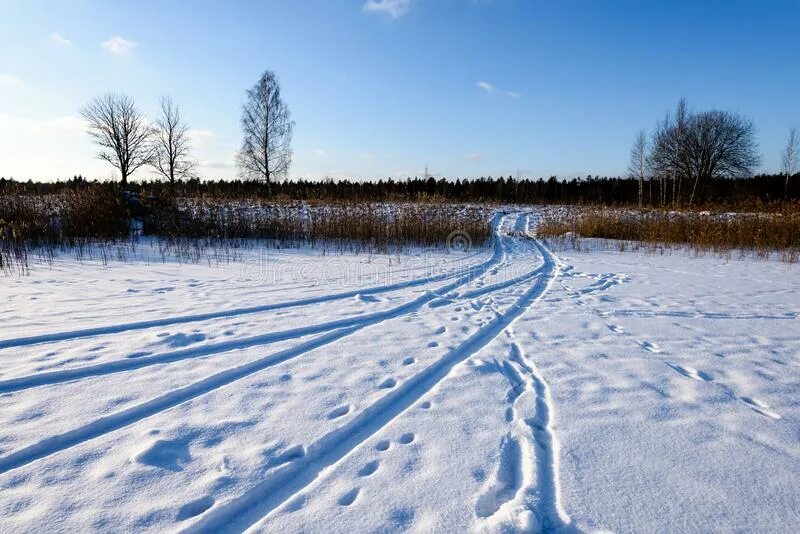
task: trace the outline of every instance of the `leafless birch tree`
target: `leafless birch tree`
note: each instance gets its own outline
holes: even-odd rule
[[[81,116],[87,121],[89,136],[101,147],[96,157],[108,162],[121,172],[121,185],[127,185],[128,177],[139,168],[150,161],[153,149],[151,139],[153,131],[146,119],[136,107],[134,101],[126,95],[114,93],[108,93],[100,97],[97,97],[80,111]]]
[[[629,170],[631,176],[637,178],[639,186],[638,191],[638,202],[640,209],[643,204],[643,190],[644,180],[647,168],[647,141],[645,132],[642,129],[636,136],[631,152]]]
[[[255,85],[247,93],[247,101],[243,107],[241,123],[243,132],[243,143],[237,158],[241,174],[247,179],[264,180],[270,192],[272,179],[286,177],[291,161],[291,140],[294,123],[290,119],[290,114],[288,108],[281,98],[278,79],[272,71],[265,71]]]
[[[169,181],[174,190],[175,179],[192,178],[196,164],[190,156],[191,148],[187,125],[182,119],[180,111],[169,96],[161,98],[161,114],[156,123],[154,139],[153,156],[151,162],[155,170]]]
[[[783,170],[786,175],[785,188],[785,197],[788,197],[790,178],[797,172],[798,154],[798,145],[800,142],[797,137],[795,128],[790,128],[789,138],[783,156]]]

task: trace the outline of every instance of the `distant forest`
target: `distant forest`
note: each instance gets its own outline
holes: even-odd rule
[[[553,177],[546,179],[482,178],[473,180],[422,178],[403,180],[352,181],[348,180],[327,181],[295,180],[274,182],[270,190],[264,182],[233,180],[203,181],[196,179],[175,181],[174,191],[168,182],[160,181],[129,182],[125,188],[143,195],[160,198],[173,196],[242,199],[254,198],[261,199],[323,201],[431,201],[486,202],[532,204],[579,204],[629,206],[638,205],[639,181],[635,178],[587,177],[564,180]],[[734,179],[709,179],[700,183],[694,207],[705,205],[733,205],[765,203],[787,200],[800,201],[800,175],[795,175],[789,182],[788,195],[785,189],[786,175],[776,174]],[[52,194],[88,187],[93,183],[77,176],[70,180],[54,182],[23,182],[0,177],[0,195]],[[671,207],[671,202],[662,203],[659,198],[659,181],[651,180],[644,183],[644,205],[652,207],[660,206]]]

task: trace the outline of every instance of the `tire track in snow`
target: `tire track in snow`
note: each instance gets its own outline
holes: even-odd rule
[[[277,310],[323,303],[355,297],[359,295],[368,295],[394,291],[441,281],[461,276],[467,270],[479,268],[484,264],[473,266],[463,267],[452,272],[386,285],[283,302],[250,307],[150,320],[45,334],[0,340],[0,349],[18,347],[113,334],[143,329],[223,318],[228,318]]]
[[[487,271],[505,260],[506,255],[504,238],[496,235],[493,255],[490,259],[470,269],[467,274],[455,282],[429,292],[413,300],[386,310],[303,327],[227,341],[153,355],[122,359],[70,369],[38,373],[0,381],[0,394],[24,390],[35,387],[53,385],[88,378],[135,370],[154,365],[164,364],[187,359],[195,358],[305,337],[344,328],[357,327],[361,328],[399,317],[434,301],[459,297],[455,290],[484,275]],[[475,292],[466,293],[459,298],[469,298],[505,288],[512,284],[508,282],[502,282]],[[540,266],[532,271],[510,281],[527,280],[538,274]]]
[[[541,298],[557,275],[558,267],[554,256],[540,242],[533,240],[544,260],[542,276],[511,306],[442,358],[407,380],[357,415],[346,424],[330,432],[309,446],[304,456],[281,466],[269,474],[267,478],[244,494],[216,508],[212,508],[193,525],[187,528],[186,532],[229,532],[245,530],[293,498],[355,449],[391,422],[447,377],[453,368],[490,343]]]
[[[531,510],[538,520],[538,530],[545,532],[577,531],[561,504],[559,473],[559,445],[554,429],[553,405],[549,386],[533,362],[528,359],[518,344],[513,342],[511,357],[525,372],[528,378],[527,387],[536,394],[536,404],[535,417],[523,419],[534,439],[536,455],[535,462],[537,475],[534,489],[538,497]]]
[[[127,426],[236,381],[325,345],[332,343],[368,326],[399,317],[416,310],[435,299],[442,293],[449,293],[479,277],[504,257],[503,241],[495,238],[493,257],[476,270],[434,292],[428,292],[408,303],[394,309],[394,313],[388,316],[383,311],[370,321],[360,322],[319,336],[296,346],[266,357],[215,374],[186,386],[171,391],[156,398],[101,418],[64,433],[49,437],[0,458],[0,474],[12,470]]]

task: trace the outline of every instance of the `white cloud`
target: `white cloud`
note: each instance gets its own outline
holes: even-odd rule
[[[66,47],[70,47],[72,44],[71,40],[67,39],[57,32],[55,32],[50,34],[50,38],[53,43],[58,46]]]
[[[474,152],[466,155],[466,159],[471,161],[475,161],[475,162],[483,160],[484,156],[482,153],[478,152]]]
[[[499,89],[493,84],[489,82],[485,81],[477,81],[475,86],[490,95],[494,95]],[[518,98],[522,96],[521,93],[514,91],[508,91],[504,90],[500,92],[508,97],[513,98]]]
[[[83,134],[86,130],[86,123],[82,118],[70,116],[57,117],[53,119],[35,119],[19,117],[14,117],[7,115],[0,114],[0,129],[9,130],[13,132],[20,132],[40,134],[45,135],[65,133],[74,134]]]
[[[115,36],[102,43],[101,46],[117,56],[127,56],[137,44],[137,43],[125,39],[119,36]]]
[[[320,157],[324,157],[328,155],[328,153],[324,150],[320,149],[316,149],[312,151],[314,155]]]
[[[486,92],[491,94],[495,89],[494,85],[488,82],[484,81],[479,81],[475,84],[477,88],[478,88],[485,91]]]
[[[362,7],[363,11],[371,13],[382,13],[392,18],[398,18],[405,14],[408,10],[413,0],[368,0]]]
[[[234,167],[234,164],[231,162],[227,162],[211,160],[201,160],[198,166],[213,169],[230,169]]]
[[[213,139],[216,135],[214,133],[208,130],[193,129],[189,129],[186,133],[190,140],[193,147],[198,148],[203,147],[209,139]]]
[[[0,74],[0,87],[14,87],[23,85],[23,81],[18,78],[10,75]]]

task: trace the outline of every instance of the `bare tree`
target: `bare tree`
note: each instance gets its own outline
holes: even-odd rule
[[[752,168],[759,164],[760,160],[755,139],[755,129],[752,121],[736,114],[720,111],[711,111],[693,115],[689,120],[682,146],[686,154],[679,159],[694,181],[689,203],[693,203],[698,183],[703,179],[736,177],[752,174]]]
[[[678,103],[676,111],[675,128],[676,143],[675,144],[675,160],[679,162],[682,156],[681,150],[686,132],[689,114],[687,107],[687,103],[685,98],[681,98]],[[673,192],[672,199],[674,208],[680,203],[681,189],[683,173],[678,172],[677,166],[673,166]]]
[[[706,179],[736,177],[750,174],[753,168],[760,162],[755,139],[755,129],[751,121],[739,115],[721,111],[711,111],[693,114],[684,111],[684,116],[680,117],[681,106],[679,104],[679,117],[674,121],[668,118],[658,126],[654,134],[650,159],[654,169],[659,176],[675,176],[689,179],[693,182],[689,203],[693,203],[699,182]]]
[[[629,171],[632,176],[638,179],[639,188],[638,189],[638,202],[640,209],[643,204],[643,188],[644,180],[647,168],[647,141],[645,132],[642,129],[637,135],[634,141],[634,144],[631,150],[630,159]]]
[[[106,161],[119,170],[123,187],[127,184],[128,177],[139,168],[150,161],[153,149],[151,141],[152,129],[137,108],[131,98],[122,94],[108,93],[100,97],[97,97],[80,111],[81,116],[88,122],[88,132],[91,137],[101,148],[97,155],[99,159]]]
[[[666,200],[666,181],[667,177],[676,175],[676,163],[675,156],[678,152],[676,148],[676,137],[674,134],[674,128],[672,120],[668,113],[664,120],[658,123],[652,136],[651,153],[649,158],[652,169],[659,182],[658,195],[659,204],[663,206]]]
[[[166,96],[161,98],[161,114],[156,123],[156,128],[154,138],[153,156],[151,162],[156,171],[169,180],[174,191],[175,179],[192,178],[196,164],[190,157],[191,148],[187,125],[183,121],[179,109],[170,97]]]
[[[245,178],[265,181],[271,193],[271,182],[274,178],[285,177],[290,166],[292,153],[290,148],[293,127],[288,108],[281,98],[278,79],[272,71],[265,71],[253,88],[247,91],[247,101],[243,107],[241,121],[243,133],[243,143],[237,158],[241,173]]]
[[[795,128],[790,128],[789,138],[783,156],[783,170],[786,175],[785,188],[785,197],[788,197],[790,178],[797,172],[798,146],[800,142],[797,137]]]

